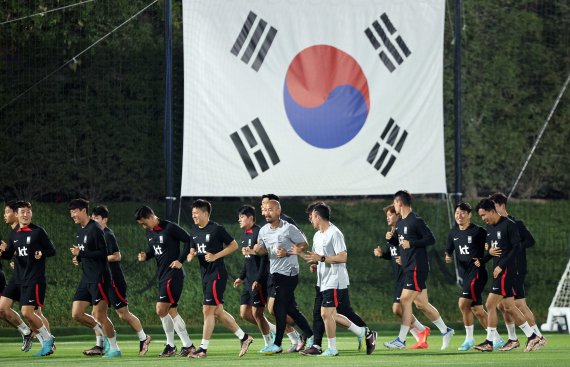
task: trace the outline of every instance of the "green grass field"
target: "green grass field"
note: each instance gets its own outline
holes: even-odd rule
[[[462,352],[455,351],[463,340],[464,335],[460,332],[455,336],[449,349],[445,351],[440,351],[441,339],[433,336],[429,338],[430,347],[426,350],[406,350],[390,351],[381,345],[394,337],[393,333],[384,332],[378,337],[378,350],[371,356],[356,351],[356,339],[345,332],[340,334],[338,340],[340,356],[331,358],[317,357],[306,357],[295,354],[284,354],[269,356],[256,354],[263,344],[259,337],[253,344],[249,353],[242,358],[237,357],[239,348],[237,340],[228,334],[216,334],[210,344],[208,358],[200,360],[191,360],[179,357],[161,358],[156,357],[163,347],[164,334],[155,334],[148,354],[143,357],[137,356],[138,344],[133,335],[120,335],[119,343],[124,357],[108,360],[97,357],[84,357],[81,350],[93,346],[93,339],[83,335],[58,337],[57,349],[54,355],[47,357],[31,357],[39,349],[39,344],[35,344],[29,353],[20,352],[20,341],[18,337],[10,338],[0,338],[0,363],[4,366],[98,366],[107,365],[152,366],[162,365],[169,366],[179,366],[191,364],[198,364],[202,366],[272,366],[270,367],[291,366],[471,366],[495,365],[503,367],[510,366],[570,366],[570,335],[556,334],[546,335],[549,341],[548,345],[539,351],[525,354],[521,348],[508,352],[483,353],[474,351]],[[481,334],[476,337],[476,341],[482,341],[485,336]]]

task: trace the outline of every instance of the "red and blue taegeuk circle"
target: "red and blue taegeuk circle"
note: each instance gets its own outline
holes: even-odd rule
[[[349,142],[356,136],[363,126],[370,110],[370,100],[367,80],[360,66],[352,56],[330,45],[315,45],[304,49],[296,55],[290,64],[286,75],[284,89],[284,106],[290,123],[297,134],[307,143],[318,148],[330,149],[339,147]]]

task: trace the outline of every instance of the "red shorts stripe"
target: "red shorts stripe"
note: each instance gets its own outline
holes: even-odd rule
[[[476,301],[477,299],[475,292],[475,283],[478,278],[478,273],[477,273],[475,278],[473,278],[470,284],[470,287],[471,297],[473,301]]]
[[[110,303],[108,298],[101,284],[103,283],[99,283],[97,284],[100,294],[101,292],[101,295],[107,304],[109,304]]]
[[[214,300],[216,304],[217,305],[221,304],[218,298],[216,286],[217,284],[217,280],[218,279],[214,280],[212,285],[212,289]],[[219,274],[218,277],[219,279]]]
[[[44,307],[44,305],[40,302],[39,289],[39,285],[36,283],[35,289],[36,299],[37,306],[40,308]]]
[[[114,288],[115,293],[121,302],[128,304],[128,302],[121,294],[118,289],[115,285],[114,280],[112,283],[113,290]]]
[[[167,295],[171,304],[175,303],[175,301],[172,295],[172,293],[170,287],[171,282],[172,278],[169,278],[166,285]]]
[[[337,289],[334,289],[333,291],[333,295],[335,307],[338,307],[339,303],[338,302],[338,298]]]
[[[414,287],[417,292],[421,292],[422,291],[420,287],[419,286],[417,279],[417,266],[415,267],[414,268],[413,278],[414,282]]]
[[[263,289],[261,285],[259,285],[258,288],[257,287],[259,297],[264,306],[267,304],[266,300],[263,294]]]
[[[507,297],[505,286],[505,279],[507,275],[507,269],[506,267],[501,278],[501,293],[503,297]]]

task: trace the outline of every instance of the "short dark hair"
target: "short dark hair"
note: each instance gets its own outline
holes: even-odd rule
[[[470,213],[472,212],[472,208],[470,204],[466,202],[461,202],[455,206],[455,210],[459,209],[458,208],[463,211]]]
[[[89,209],[89,201],[85,199],[81,198],[77,198],[70,201],[68,205],[68,209],[70,210],[81,209],[79,210],[85,209],[88,213]]]
[[[27,208],[32,209],[32,205],[29,201],[21,200],[19,201],[17,201],[15,205],[16,205],[17,210],[21,208]]]
[[[326,220],[330,220],[331,209],[327,204],[323,203],[319,203],[314,206],[313,211],[314,212],[316,212],[318,216]]]
[[[255,222],[255,209],[253,206],[249,205],[242,205],[238,210],[238,215],[244,215],[248,217],[253,217],[253,218]]]
[[[109,214],[109,211],[107,207],[103,205],[101,205],[96,207],[95,207],[92,212],[92,215],[99,216],[102,218],[108,218]]]
[[[271,194],[265,194],[261,196],[262,200],[266,198],[270,200],[280,201],[280,199],[278,195],[269,193]]]
[[[398,190],[394,195],[394,200],[398,200],[401,201],[403,205],[407,206],[411,206],[412,197],[410,193],[408,191],[404,190]]]
[[[477,204],[476,208],[478,212],[481,208],[482,209],[486,211],[495,211],[496,213],[495,204],[491,199],[483,199]]]
[[[386,213],[390,212],[392,213],[396,213],[396,210],[393,204],[391,204],[383,208],[383,211]]]
[[[501,205],[505,205],[505,207],[507,206],[507,202],[508,200],[507,196],[503,193],[502,192],[498,192],[491,195],[489,199],[493,201],[496,204]]]
[[[192,209],[196,208],[207,211],[209,215],[210,213],[211,215],[212,207],[212,206],[210,202],[206,200],[202,199],[198,199],[194,201],[191,206]]]
[[[311,214],[313,211],[315,206],[321,204],[326,204],[322,201],[315,201],[307,205],[306,212],[307,214]]]
[[[5,207],[9,207],[13,212],[16,212],[18,210],[17,201],[15,200],[11,200],[7,202],[6,201]]]
[[[135,220],[139,221],[138,220],[150,218],[151,216],[155,215],[153,209],[148,206],[144,205],[137,209],[134,214]]]

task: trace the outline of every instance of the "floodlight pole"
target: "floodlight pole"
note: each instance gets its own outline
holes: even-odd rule
[[[462,159],[461,120],[461,99],[462,95],[461,90],[461,78],[462,74],[461,69],[461,0],[455,0],[454,29],[454,71],[455,89],[454,93],[455,137],[455,202],[458,203],[462,201]]]
[[[164,0],[164,33],[165,55],[165,88],[164,111],[164,155],[166,172],[166,206],[165,217],[169,220],[175,220],[174,213],[174,202],[176,198],[174,194],[173,165],[173,137],[172,114],[172,27],[171,0]]]

